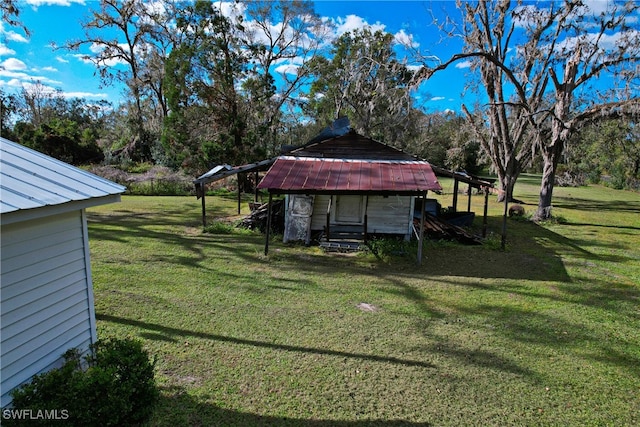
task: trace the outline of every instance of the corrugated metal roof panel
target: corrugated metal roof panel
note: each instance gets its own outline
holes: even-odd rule
[[[326,193],[337,192],[384,193],[417,193],[425,191],[434,191],[442,189],[429,163],[424,161],[362,160],[332,159],[284,156],[277,159],[261,182],[258,187],[262,189],[268,189],[273,192],[293,192]]]
[[[0,214],[21,210],[62,204],[74,201],[95,199],[123,193],[127,188],[110,181],[3,138],[0,139]]]

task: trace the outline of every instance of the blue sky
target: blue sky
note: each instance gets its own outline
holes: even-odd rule
[[[58,89],[67,97],[77,97],[92,100],[105,99],[117,105],[123,97],[122,86],[102,87],[94,66],[81,58],[82,53],[88,53],[88,48],[79,54],[60,49],[52,50],[51,43],[61,45],[72,39],[82,38],[83,32],[80,23],[88,18],[90,10],[99,7],[99,2],[92,0],[21,0],[21,20],[33,34],[27,39],[22,32],[5,24],[0,21],[0,88],[6,92],[15,92],[30,87],[36,80],[46,87]],[[445,60],[461,49],[460,39],[444,39],[433,23],[434,17],[441,22],[448,16],[455,19],[460,17],[453,0],[419,0],[409,1],[371,0],[350,0],[336,1],[320,0],[315,2],[315,9],[318,14],[335,23],[335,36],[350,30],[367,26],[394,34],[397,38],[410,42],[423,53]],[[463,102],[469,106],[474,102],[475,94],[464,89],[469,79],[468,70],[461,62],[437,74],[424,84],[415,96],[419,104],[428,111],[433,112],[451,110],[460,112]],[[593,12],[598,13],[606,8],[608,0],[586,0]]]
[[[97,1],[67,0],[22,0],[20,19],[31,31],[31,36],[27,39],[21,31],[0,22],[0,88],[6,92],[19,91],[37,81],[45,86],[61,90],[67,97],[79,97],[91,100],[105,99],[116,104],[123,98],[121,86],[102,87],[94,66],[82,60],[77,53],[52,49],[51,42],[61,46],[65,41],[82,37],[84,33],[79,23],[88,16],[90,9],[99,7]],[[429,25],[431,21],[430,9],[440,15],[444,9],[454,10],[452,1],[315,1],[315,9],[320,15],[332,20],[338,25],[337,31],[342,32],[368,25],[411,40],[422,50],[446,58],[460,46],[436,44],[440,38],[435,28]],[[428,82],[417,95],[421,104],[431,111],[459,110],[464,86],[464,71],[452,68]]]

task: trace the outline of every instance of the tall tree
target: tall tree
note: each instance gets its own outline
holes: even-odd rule
[[[592,182],[601,182],[604,176],[609,184],[616,188],[637,189],[640,185],[640,129],[637,124],[630,120],[622,118],[620,119],[606,120],[591,124],[580,129],[578,133],[572,137],[571,143],[564,152],[562,169],[566,178],[570,182],[580,183],[588,180]]]
[[[99,8],[91,11],[90,18],[81,24],[86,33],[82,39],[69,41],[62,47],[77,52],[84,46],[88,46],[91,53],[84,56],[96,66],[103,83],[107,85],[115,80],[125,84],[131,96],[130,124],[135,139],[130,143],[132,152],[139,159],[149,159],[154,137],[153,130],[148,123],[159,123],[167,112],[166,101],[161,85],[163,78],[163,61],[172,45],[171,31],[167,22],[171,20],[166,13],[167,8],[178,7],[170,2],[158,2],[148,3],[142,0],[101,0]],[[159,121],[145,115],[145,100],[150,93],[156,106],[153,112],[162,115]]]
[[[10,139],[14,138],[12,130],[13,126],[13,116],[17,113],[18,109],[16,97],[15,95],[5,93],[1,88],[0,91],[0,136]]]
[[[201,0],[184,8],[177,17],[177,30],[188,35],[170,54],[166,67],[166,88],[170,113],[165,124],[164,144],[174,161],[193,172],[201,172],[213,164],[224,163],[237,164],[253,160],[252,148],[245,146],[244,138],[247,119],[246,107],[239,89],[245,77],[248,60],[247,52],[240,48],[241,42],[236,36],[235,30],[240,24],[222,15],[219,9],[209,1]]]
[[[635,68],[640,59],[640,32],[631,25],[636,22],[639,5],[633,2],[622,3],[616,2],[596,4],[604,9],[594,12],[584,1],[574,0],[536,4],[514,5],[508,0],[488,2],[458,3],[464,11],[464,32],[465,52],[456,55],[431,71],[443,69],[460,60],[473,60],[481,73],[489,100],[490,140],[498,141],[497,148],[505,154],[513,154],[518,147],[536,149],[541,153],[543,161],[543,175],[538,206],[534,218],[540,220],[550,217],[556,169],[566,145],[579,127],[588,121],[637,114],[640,107],[637,94],[630,89],[636,76]],[[496,169],[508,166],[508,157],[490,155]],[[515,146],[518,135],[525,137],[530,132],[531,145]],[[597,90],[606,78],[610,89],[606,91]],[[508,182],[503,182],[503,188],[508,188]]]
[[[318,57],[308,65],[315,79],[310,89],[308,111],[318,120],[325,123],[342,116],[348,116],[354,129],[364,134],[391,143],[395,143],[404,140],[403,136],[412,130],[411,126],[415,118],[411,114],[413,107],[412,92],[421,81],[422,75],[411,71],[406,64],[398,60],[393,47],[394,39],[393,35],[380,31],[373,32],[367,28],[343,34],[334,42],[330,57]]]
[[[271,143],[263,148],[270,152],[276,150],[281,137],[283,122],[286,116],[298,118],[301,90],[309,83],[310,75],[307,63],[326,49],[330,28],[329,23],[321,19],[315,12],[311,1],[291,0],[255,0],[247,3],[246,16],[240,36],[251,53],[251,61],[247,71],[249,75],[243,85],[243,90],[251,106],[248,125],[249,137],[255,140],[256,144]]]

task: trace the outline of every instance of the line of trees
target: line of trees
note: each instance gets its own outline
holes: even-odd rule
[[[487,164],[498,177],[505,197],[511,199],[519,173],[539,166],[543,173],[537,219],[550,217],[553,188],[559,171],[576,175],[585,169],[614,177],[614,185],[633,186],[639,179],[637,66],[640,56],[640,33],[634,25],[639,6],[634,3],[611,2],[598,14],[578,0],[545,3],[545,7],[502,0],[458,3],[462,19],[441,30],[461,38],[464,50],[441,63],[421,61],[426,55],[418,52],[411,58],[399,58],[393,35],[365,28],[331,39],[332,23],[317,16],[309,1],[255,1],[244,3],[161,0],[151,3],[140,0],[101,0],[82,24],[84,37],[66,42],[60,49],[93,52],[85,57],[94,63],[104,85],[117,81],[126,87],[127,100],[118,106],[67,99],[38,85],[14,96],[0,91],[2,135],[73,163],[100,161],[147,162],[161,164],[196,175],[219,163],[244,164],[277,154],[280,145],[302,143],[333,119],[347,115],[357,131],[413,153],[439,165],[475,173]],[[463,115],[425,112],[412,95],[431,75],[461,61],[471,61],[469,84],[485,96],[487,102],[463,106]],[[1,0],[4,22],[20,27],[19,11],[14,1]],[[595,84],[599,78],[610,78],[614,92],[599,93]]]

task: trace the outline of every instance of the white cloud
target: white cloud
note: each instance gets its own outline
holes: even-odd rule
[[[15,51],[9,48],[5,45],[2,43],[0,43],[0,56],[13,55],[16,53]]]
[[[59,72],[57,71],[59,70],[54,67],[50,66],[46,66],[42,68],[42,71],[53,72]]]
[[[370,24],[362,18],[356,15],[351,14],[344,17],[339,17],[334,20],[334,22],[336,25],[336,35],[340,36],[345,33],[358,29],[362,29],[367,28],[374,32],[379,31],[384,31],[386,27],[385,25],[378,22],[374,24]]]
[[[7,31],[9,32],[4,32],[3,36],[5,37],[7,41],[10,41],[24,43],[28,43],[28,41],[24,36],[17,33],[13,31]]]
[[[25,0],[25,3],[35,8],[45,5],[46,6],[70,6],[75,3],[81,5],[85,5],[85,0]]]
[[[419,43],[415,41],[413,35],[411,34],[407,34],[404,29],[402,29],[394,35],[394,39],[397,44],[414,48],[418,48],[419,47]]]
[[[15,83],[16,81],[20,82],[27,83],[39,82],[43,84],[58,85],[62,83],[44,76],[40,75],[32,75],[21,71],[11,70],[0,68],[0,78],[5,78],[9,79]],[[15,86],[15,84],[11,84],[11,86]]]
[[[274,72],[281,74],[286,74],[297,75],[298,69],[301,68],[297,65],[293,64],[284,64],[275,68]]]
[[[104,46],[96,43],[92,43],[89,47],[90,52],[96,56],[92,56],[87,54],[74,54],[72,55],[81,61],[88,64],[93,64],[99,55],[105,48]],[[106,60],[100,60],[100,66],[113,66],[127,63],[123,59],[114,57]],[[126,52],[130,49],[126,43],[121,43],[117,45],[124,51]]]
[[[214,6],[217,6],[220,11],[222,15],[228,18],[232,18],[243,17],[245,13],[246,5],[242,3],[228,2],[216,2]]]
[[[23,35],[19,34],[14,31],[10,30],[5,30],[5,25],[3,20],[0,20],[0,40],[24,43],[28,43],[28,41]],[[3,46],[5,44],[0,44]]]
[[[9,71],[18,71],[25,70],[27,69],[27,65],[22,61],[18,59],[14,58],[10,58],[0,63],[0,68],[2,68]]]
[[[459,69],[463,69],[470,68],[472,64],[472,62],[470,61],[461,61],[463,62],[458,62],[455,64],[455,68]]]
[[[407,69],[410,71],[415,72],[417,72],[424,68],[424,66],[422,65],[407,65]]]
[[[446,99],[445,97],[439,96],[435,96],[437,97],[433,97],[429,100],[434,101],[441,101]]]
[[[80,92],[62,92],[62,95],[66,98],[90,98],[103,99],[108,98],[108,94],[104,93],[81,92]]]
[[[63,63],[69,63],[69,61],[64,58],[60,56],[56,56],[55,58],[58,62]]]
[[[0,87],[20,88],[22,87],[22,83],[21,80],[17,79],[11,79],[7,81],[1,80],[0,81]]]
[[[584,3],[591,12],[595,15],[599,15],[602,13],[607,13],[610,9],[610,5],[608,1],[598,0],[585,0]]]

